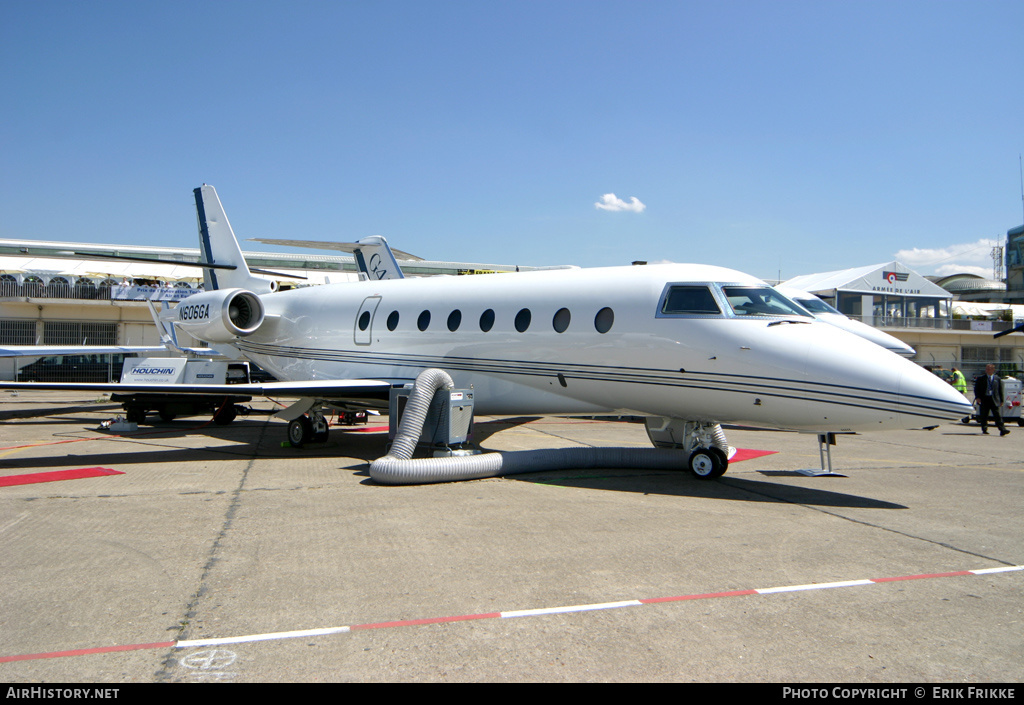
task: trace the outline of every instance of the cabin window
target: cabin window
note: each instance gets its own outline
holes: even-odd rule
[[[570,323],[571,317],[570,311],[566,308],[561,308],[555,313],[552,323],[554,330],[559,333],[562,333],[566,331]]]
[[[450,332],[455,332],[460,327],[462,318],[461,310],[456,309],[451,312],[447,320],[447,326]]]
[[[366,331],[369,325],[371,317],[370,311],[363,311],[358,320],[358,326],[360,331]]]
[[[492,328],[495,322],[495,312],[491,309],[486,309],[481,315],[479,323],[481,331],[485,332],[489,332]]]
[[[808,313],[792,303],[775,290],[769,287],[725,286],[723,290],[733,312],[736,316],[792,316],[811,317]]]
[[[523,308],[517,314],[514,323],[516,330],[521,333],[526,331],[531,323],[532,315],[529,309]]]
[[[661,311],[664,314],[720,315],[721,311],[708,286],[671,286],[665,298]]]
[[[606,333],[611,329],[614,322],[614,313],[611,308],[605,307],[600,310],[595,317],[595,327],[598,332],[602,334]]]
[[[393,331],[396,329],[399,322],[400,316],[399,312],[396,310],[390,313],[387,319],[387,323],[386,324],[389,331]]]
[[[431,317],[429,310],[423,310],[419,316],[417,322],[418,329],[421,331],[426,331],[429,326]]]

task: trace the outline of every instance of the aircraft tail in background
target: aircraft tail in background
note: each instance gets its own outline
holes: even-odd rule
[[[352,244],[352,249],[362,278],[374,280],[391,279],[403,279],[404,275],[392,251],[385,238],[381,236],[368,236]]]

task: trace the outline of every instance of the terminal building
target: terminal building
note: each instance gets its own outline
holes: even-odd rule
[[[1005,303],[1024,305],[1024,224],[1008,231],[1005,251],[1006,271],[1006,286]]]
[[[1009,330],[1024,321],[1024,225],[1008,230],[1006,250],[1007,278],[1005,282],[986,279],[973,274],[960,274],[944,277],[923,277],[898,261],[831,272],[798,276],[786,281],[784,285],[815,294],[846,315],[878,328],[916,349],[915,362],[940,373],[956,366],[970,379],[982,373],[988,363],[996,364],[1002,375],[1024,376],[1024,334],[1016,333],[994,339],[996,333]]]

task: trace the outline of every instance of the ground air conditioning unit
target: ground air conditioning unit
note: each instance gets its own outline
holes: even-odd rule
[[[473,409],[473,389],[442,390],[436,391],[429,407],[419,441],[420,445],[426,445],[432,448],[444,448],[468,443],[472,437]],[[392,388],[390,397],[389,416],[390,425],[389,440],[393,442],[398,430],[412,387]]]

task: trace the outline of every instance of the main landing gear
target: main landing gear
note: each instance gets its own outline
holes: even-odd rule
[[[288,441],[293,447],[300,448],[307,442],[325,442],[329,434],[328,424],[322,412],[318,409],[312,409],[307,413],[289,421],[287,432]]]

